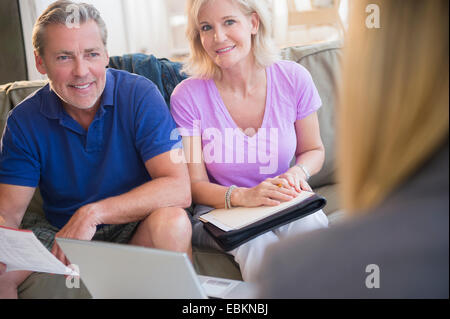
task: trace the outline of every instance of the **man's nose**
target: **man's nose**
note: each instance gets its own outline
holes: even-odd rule
[[[89,69],[87,63],[89,63],[82,58],[76,58],[75,61],[74,69],[73,70],[73,74],[78,77],[83,77],[87,75],[89,71]]]

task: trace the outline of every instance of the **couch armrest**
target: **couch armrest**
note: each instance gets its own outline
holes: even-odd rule
[[[28,96],[45,85],[46,85],[47,81],[37,80],[39,81],[19,81],[6,84],[0,86],[0,128],[3,133],[9,111],[11,110],[18,104]]]
[[[4,129],[9,112],[18,104],[22,101],[28,96],[47,84],[47,81],[37,80],[39,81],[22,81],[14,82],[6,84],[0,86],[0,127],[2,134]],[[32,211],[37,213],[44,214],[42,206],[42,198],[40,194],[39,188],[37,188],[33,197],[26,211]]]

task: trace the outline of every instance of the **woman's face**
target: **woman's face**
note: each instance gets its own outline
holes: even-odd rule
[[[240,6],[232,0],[214,0],[208,2],[200,9],[198,17],[200,38],[204,49],[215,64],[223,70],[231,68],[243,63],[252,63],[253,59],[252,50],[252,35],[257,33],[259,24],[259,20],[255,12],[250,16],[246,16],[242,11]]]

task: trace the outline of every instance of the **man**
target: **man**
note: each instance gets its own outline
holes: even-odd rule
[[[0,277],[6,270],[6,265],[0,262]],[[2,216],[0,216],[0,226],[4,225],[5,222]]]
[[[176,152],[174,145],[180,141],[170,140],[170,133],[175,127],[164,100],[154,84],[145,78],[122,71],[105,69],[109,59],[106,47],[106,27],[97,10],[91,5],[73,3],[69,1],[57,1],[49,6],[36,22],[33,33],[36,66],[39,72],[48,76],[49,84],[25,100],[10,113],[2,140],[0,159],[0,214],[5,220],[5,226],[28,228],[62,261],[68,262],[60,249],[54,242],[54,236],[87,240],[103,240],[184,252],[191,256],[191,226],[183,207],[189,207],[191,199],[189,178],[186,164],[171,162],[171,152]],[[6,273],[0,276],[0,297],[17,297],[17,288],[31,273],[22,271]],[[45,218],[24,213],[38,185],[44,201]],[[66,289],[63,280],[60,288],[61,294],[46,295],[44,291],[38,297],[80,297],[80,292]],[[39,274],[40,281],[62,277]],[[19,295],[29,297],[23,284],[19,289]]]

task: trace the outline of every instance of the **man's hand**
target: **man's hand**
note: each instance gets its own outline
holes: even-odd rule
[[[6,265],[0,262],[0,277],[6,270]],[[0,216],[0,226],[2,226],[5,222],[5,221],[1,215]]]
[[[8,280],[2,280],[0,283],[0,299],[18,299],[17,285],[13,282]]]
[[[82,240],[91,240],[93,237],[97,229],[97,225],[102,224],[98,217],[97,211],[98,212],[101,206],[97,203],[93,203],[84,206],[78,209],[71,218],[68,222],[55,236],[61,238],[68,238]],[[70,264],[61,249],[55,241],[51,252],[62,262],[67,265]]]
[[[2,263],[0,263],[0,276],[4,274],[6,271],[6,265]]]

